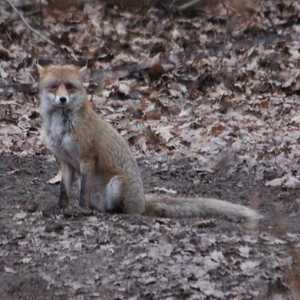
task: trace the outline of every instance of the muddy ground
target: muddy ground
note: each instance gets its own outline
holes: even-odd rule
[[[59,170],[56,162],[50,162],[46,156],[29,156],[22,158],[6,154],[0,156],[0,220],[1,224],[0,251],[0,299],[187,299],[298,299],[300,266],[299,255],[300,231],[299,190],[276,187],[265,187],[263,181],[257,182],[254,170],[247,173],[237,170],[233,173],[224,167],[212,174],[198,172],[198,161],[186,159],[169,163],[168,167],[153,169],[154,163],[139,161],[144,179],[146,192],[152,192],[158,187],[176,190],[180,195],[217,197],[257,208],[264,216],[257,228],[250,228],[241,220],[216,218],[175,220],[123,215],[105,215],[94,212],[79,212],[75,195],[70,209],[56,216],[44,216],[48,206],[56,202],[59,194],[59,185],[51,185],[46,182]],[[264,174],[265,181],[275,178],[277,173]]]

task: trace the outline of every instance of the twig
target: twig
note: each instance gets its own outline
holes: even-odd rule
[[[190,8],[191,7],[195,6],[197,3],[199,7],[200,6],[204,6],[208,4],[210,2],[206,0],[193,0],[180,6],[176,7],[177,10],[182,11]]]
[[[41,13],[41,9],[36,10],[31,12],[29,12],[23,15],[26,17],[30,17],[29,16]],[[12,23],[19,20],[19,16],[16,16],[11,18],[5,21],[8,23]]]
[[[49,39],[43,35],[38,31],[35,29],[30,25],[28,23],[23,16],[14,5],[10,0],[5,0],[12,8],[15,12],[20,18],[29,29],[37,35],[43,40],[50,44],[51,45],[57,48],[57,45],[54,43]]]

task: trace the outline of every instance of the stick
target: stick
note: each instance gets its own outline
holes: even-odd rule
[[[196,5],[197,3],[199,8],[201,6],[203,7],[208,4],[209,4],[210,1],[208,0],[191,0],[191,1],[180,6],[176,7],[177,10],[182,11],[190,8],[191,7]]]
[[[41,11],[39,8],[38,10],[32,11],[25,14],[24,13],[24,17],[29,17],[29,16],[41,13]],[[8,23],[12,23],[19,20],[19,16],[14,16],[9,19],[5,21]]]
[[[37,35],[43,40],[50,44],[51,45],[57,48],[57,45],[50,40],[35,29],[30,25],[28,23],[23,16],[14,5],[10,0],[5,0],[12,8],[15,12],[20,18],[29,29]]]

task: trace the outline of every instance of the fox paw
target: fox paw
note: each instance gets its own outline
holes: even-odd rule
[[[64,217],[69,218],[76,218],[88,216],[92,216],[96,213],[89,208],[76,207],[72,207],[64,210],[63,213]]]
[[[48,206],[42,211],[42,215],[45,217],[51,217],[56,216],[61,214],[61,210],[59,206],[57,204],[53,204]]]

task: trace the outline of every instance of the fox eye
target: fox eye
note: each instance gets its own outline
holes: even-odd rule
[[[50,84],[50,89],[54,90],[57,89],[58,85],[56,84],[52,84],[51,86]]]
[[[65,85],[67,90],[70,90],[74,88],[74,86],[73,85],[68,83],[68,84]]]

